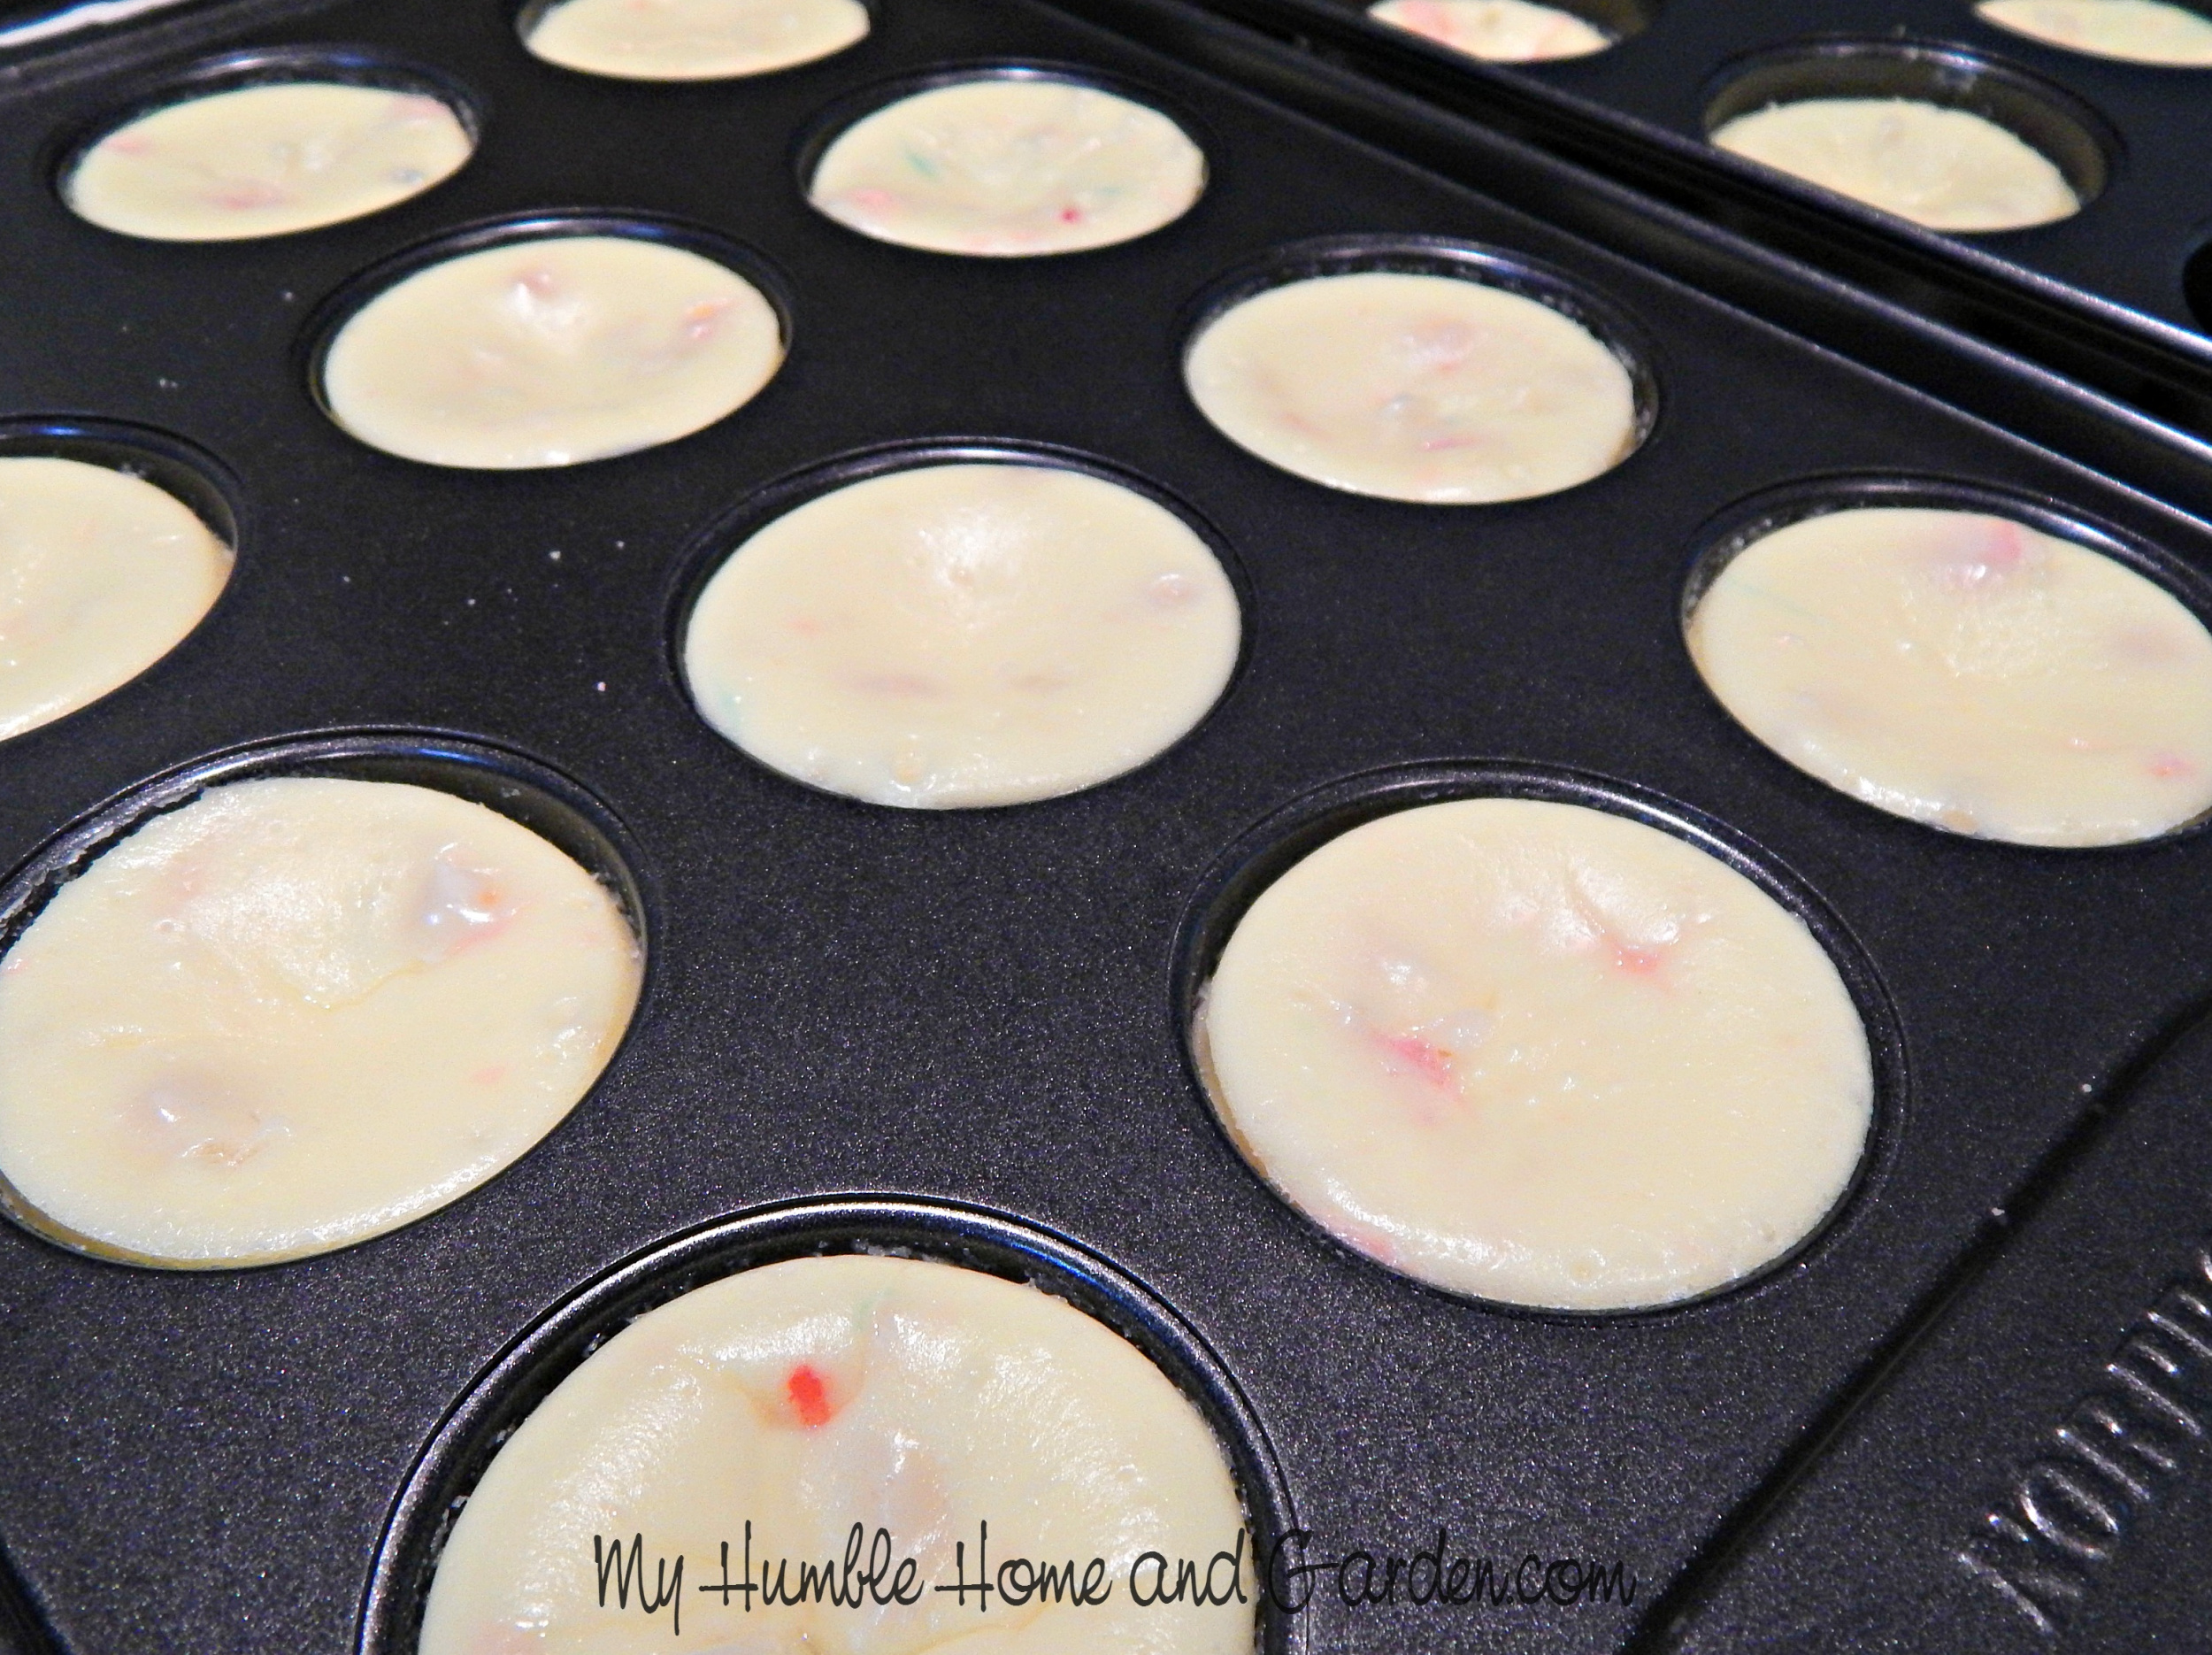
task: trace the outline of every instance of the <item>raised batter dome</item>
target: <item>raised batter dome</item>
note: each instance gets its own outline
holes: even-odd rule
[[[672,1648],[671,1615],[602,1613],[596,1600],[593,1537],[642,1534],[658,1554],[687,1559],[680,1637],[703,1648],[896,1655],[970,1647],[1000,1655],[1251,1655],[1256,1589],[1238,1493],[1221,1445],[1199,1412],[1138,1349],[1082,1312],[1033,1288],[943,1263],[842,1255],[767,1265],[691,1291],[619,1331],[555,1389],[503,1446],[458,1515],[427,1596],[420,1655],[470,1655],[529,1646],[637,1655]],[[951,1581],[957,1543],[972,1579],[986,1523],[993,1569],[1016,1557],[1051,1566],[1062,1582],[1037,1590],[1037,1568],[1008,1577],[1025,1600],[979,1606],[922,1587],[905,1603],[763,1605],[697,1591],[729,1542],[731,1578],[740,1575],[748,1520],[753,1561],[785,1558],[795,1586],[800,1562],[842,1559],[857,1523],[864,1563],[879,1530],[918,1583]],[[1227,1598],[1242,1554],[1241,1601],[1140,1606],[1131,1597],[1129,1572],[1146,1551],[1198,1562],[1228,1552],[1213,1582]],[[1079,1607],[1070,1597],[1087,1580],[1111,1591]]]
[[[1869,1042],[1839,971],[1805,924],[1741,874],[1673,835],[1598,809],[1548,801],[1484,797],[1402,809],[1333,838],[1269,886],[1237,923],[1203,993],[1194,1039],[1221,1120],[1257,1169],[1294,1205],[1349,1246],[1423,1282],[1486,1299],[1549,1309],[1616,1310],[1663,1305],[1728,1285],[1804,1242],[1840,1201],[1871,1129],[1872,1085]]]
[[[1712,692],[1751,734],[1798,767],[1878,808],[1962,833],[2037,845],[2099,845],[2154,837],[2212,809],[2212,633],[2170,592],[2110,557],[2005,517],[1969,511],[1874,506],[1826,512],[1772,530],[1736,554],[1703,593],[1688,622],[1689,650]]]
[[[484,807],[426,787],[326,776],[231,781],[134,829],[62,887],[0,960],[0,1176],[17,1216],[75,1246],[140,1262],[196,1267],[263,1263],[328,1251],[396,1228],[448,1204],[528,1151],[576,1105],[613,1052],[640,991],[640,945],[611,892],[540,835]]]
[[[461,168],[472,152],[473,140],[450,105],[425,93],[348,83],[304,81],[236,87],[200,95],[155,109],[103,136],[80,158],[63,181],[64,200],[81,218],[121,234],[164,241],[224,241],[296,233],[378,212],[427,190]]]
[[[922,465],[845,485],[792,510],[746,539],[708,582],[690,615],[681,648],[688,688],[707,720],[760,762],[815,785],[882,804],[938,808],[1005,804],[1087,789],[1148,761],[1194,727],[1222,693],[1238,655],[1240,620],[1235,592],[1210,548],[1173,512],[1125,486],[1060,466],[1012,461]]]

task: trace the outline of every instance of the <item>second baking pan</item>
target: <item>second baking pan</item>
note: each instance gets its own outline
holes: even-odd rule
[[[1351,0],[1206,0],[1213,9],[1537,141],[1656,196],[1692,206],[1749,235],[2200,432],[2212,432],[2212,205],[2200,161],[2212,138],[2212,71],[2125,64],[2050,47],[1982,22],[1962,0],[1893,0],[1875,9],[1847,0],[1786,0],[1749,7],[1718,0],[1670,0],[1663,5],[1569,4],[1615,29],[1635,23],[1612,48],[1584,58],[1532,64],[1487,64],[1367,18]],[[1720,121],[1779,100],[1816,96],[1921,97],[1980,113],[2025,135],[2056,160],[2085,205],[2070,219],[2026,229],[1972,235],[1934,232],[1717,150],[1705,140]]]

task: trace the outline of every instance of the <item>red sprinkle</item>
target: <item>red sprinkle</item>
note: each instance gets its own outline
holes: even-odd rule
[[[1071,205],[1063,209],[1059,216],[1063,223],[1072,224],[1079,222],[1082,216],[1081,211],[1077,207]]]
[[[833,1413],[822,1377],[810,1365],[803,1363],[793,1369],[786,1379],[785,1389],[794,1411],[802,1425],[810,1429],[817,1428],[827,1423]]]

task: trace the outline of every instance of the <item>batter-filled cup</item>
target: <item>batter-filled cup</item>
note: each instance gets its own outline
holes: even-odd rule
[[[168,103],[103,135],[79,157],[61,183],[64,200],[81,219],[121,234],[163,241],[224,241],[291,234],[360,218],[419,196],[457,172],[471,157],[474,140],[448,102],[423,91],[306,80],[227,88]]]
[[[1581,323],[1536,299],[1459,275],[1361,269],[1289,281],[1235,302],[1202,326],[1185,354],[1185,382],[1200,412],[1229,440],[1280,469],[1336,489],[1432,504],[1486,504],[1549,495],[1602,475],[1633,451],[1643,435],[1635,382],[1620,356]]]
[[[2212,67],[2212,16],[2165,0],[1980,0],[1974,15],[1995,27],[2070,51],[2121,61],[2162,66]]]
[[[727,79],[761,74],[820,59],[856,43],[870,32],[870,14],[859,0],[559,0],[526,13],[523,32],[527,50],[544,61],[582,73],[633,80],[677,81]]]
[[[940,252],[994,257],[1061,255],[1125,242],[1163,227],[1188,212],[1206,187],[1205,157],[1181,126],[1156,110],[1100,88],[1041,75],[985,73],[910,94],[866,115],[838,134],[820,156],[806,184],[810,202],[825,215],[876,240]]]
[[[65,458],[0,456],[0,740],[46,724],[116,689],[166,654],[205,616],[230,577],[232,549],[183,502],[148,481],[109,466]]]
[[[694,1290],[625,1327],[557,1387],[503,1444],[461,1510],[436,1568],[423,1619],[420,1655],[584,1646],[605,1655],[646,1655],[682,1639],[712,1650],[820,1650],[872,1655],[972,1645],[1004,1655],[1251,1655],[1258,1583],[1238,1492],[1224,1448],[1200,1412],[1141,1351],[1085,1312],[1034,1288],[953,1265],[850,1254],[765,1265]],[[680,1608],[618,1615],[599,1608],[593,1555],[637,1535],[657,1558],[685,1557]],[[1163,1588],[1145,1552],[1211,1569],[1207,1601],[1147,1602],[1175,1588],[1175,1562]],[[787,1559],[779,1600],[698,1589],[749,1580]],[[796,1592],[802,1562],[836,1575],[839,1597]],[[992,1599],[933,1590],[988,1568]],[[846,1597],[861,1570],[873,1570],[874,1587]]]
[[[2113,558],[2008,518],[1978,511],[1878,506],[1833,511],[1772,529],[1732,555],[1700,596],[1686,626],[1689,650],[1709,689],[1745,728],[1790,763],[1864,803],[1955,832],[2033,845],[2108,845],[2154,837],[2212,810],[2212,633],[2170,592]]]
[[[849,483],[780,515],[742,543],[705,584],[690,614],[681,642],[685,679],[702,715],[735,744],[768,766],[814,785],[881,804],[934,808],[1004,804],[1054,797],[1095,785],[1149,761],[1193,728],[1222,694],[1238,656],[1241,621],[1235,591],[1210,547],[1173,511],[1122,484],[1061,466],[1010,458],[1002,462],[924,464]]]
[[[1514,63],[1548,61],[1587,56],[1605,50],[1615,43],[1615,37],[1574,12],[1528,0],[1380,0],[1368,8],[1369,16],[1485,61]]]
[[[780,317],[757,286],[722,263],[654,236],[617,234],[553,235],[509,241],[431,265],[396,281],[350,314],[331,340],[320,363],[320,391],[332,419],[362,443],[406,458],[458,468],[521,469],[567,466],[628,453],[674,441],[718,421],[753,398],[780,368],[786,350]]]
[[[2020,228],[2064,219],[2081,211],[2082,202],[2055,162],[2012,131],[1970,111],[1907,97],[1839,96],[1799,98],[1737,116],[1714,129],[1710,140],[1717,147],[1931,228],[1969,233]]]
[[[1850,992],[1806,924],[1743,874],[1675,835],[1593,807],[1533,799],[1479,797],[1402,809],[1333,837],[1271,883],[1237,921],[1198,1002],[1193,1043],[1221,1121],[1257,1170],[1294,1205],[1350,1247],[1422,1282],[1490,1301],[1562,1310],[1614,1311],[1661,1305],[1712,1291],[1758,1272],[1803,1243],[1839,1205],[1863,1155],[1872,1123],[1873,1082],[1869,1043]]]
[[[395,1228],[445,1205],[526,1154],[577,1105],[615,1051],[640,991],[640,943],[611,891],[530,828],[461,797],[418,785],[319,776],[237,780],[138,826],[60,888],[0,959],[0,1180],[17,1218],[71,1246],[139,1263],[196,1267],[265,1263],[326,1251]]]

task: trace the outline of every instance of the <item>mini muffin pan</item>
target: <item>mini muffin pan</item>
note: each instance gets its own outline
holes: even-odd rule
[[[2212,69],[2125,64],[2052,47],[1979,20],[1968,0],[1584,0],[1556,1],[1620,37],[1613,48],[1585,58],[1525,65],[1488,64],[1365,17],[1363,0],[1199,0],[1202,4],[1555,148],[1558,152],[1663,196],[2202,433],[2212,433],[2212,191],[2202,162],[2212,143]],[[1978,113],[2016,133],[2051,159],[2085,204],[2070,219],[2021,230],[1960,235],[1927,229],[1713,148],[1706,136],[1725,120],[1773,103],[1820,96],[1921,98]]]
[[[648,939],[649,981],[623,1050],[573,1114],[503,1175],[414,1225],[338,1253],[260,1269],[169,1273],[94,1259],[0,1223],[0,1543],[19,1602],[0,1596],[0,1648],[399,1654],[442,1519],[489,1438],[591,1338],[679,1281],[798,1250],[887,1246],[966,1258],[1064,1290],[1147,1345],[1223,1430],[1260,1538],[1290,1544],[1265,1640],[1288,1650],[1614,1651],[1698,1625],[1849,1422],[1878,1420],[1897,1374],[1917,1374],[1914,1418],[2008,1394],[2036,1357],[2029,1322],[1989,1361],[1947,1362],[1939,1312],[2043,1221],[2000,1222],[2118,1112],[2146,1051],[2211,991],[2212,833],[2106,851],[2039,851],[1939,834],[1853,803],[1763,750],[1705,694],[1680,638],[1680,606],[1715,525],[1776,491],[1823,482],[1993,491],[2131,546],[2200,613],[2212,529],[2111,474],[2193,477],[2187,451],[2019,366],[1781,270],[1755,250],[1500,136],[1398,104],[1399,156],[1291,108],[1344,96],[1333,70],[1165,0],[881,0],[871,37],[839,56],[760,80],[661,86],[578,76],[530,58],[497,0],[205,4],[19,61],[0,91],[0,404],[12,439],[197,469],[240,550],[233,581],[201,627],[137,681],[0,749],[0,854],[17,922],[100,836],[244,766],[419,774],[541,824],[624,889]],[[1621,1317],[1515,1313],[1424,1289],[1333,1243],[1272,1195],[1218,1127],[1188,1066],[1187,1012],[1207,947],[1300,837],[1410,798],[1502,785],[1601,800],[1725,850],[1828,937],[1870,1021],[1881,1082],[1876,1146],[1836,1219],[1779,1267],[1700,1302]],[[940,812],[872,808],[772,774],[711,732],[683,693],[674,638],[700,574],[772,502],[889,452],[1051,453],[1133,479],[1208,527],[1240,583],[1245,653],[1221,704],[1158,760],[1088,792],[1016,808]],[[444,471],[355,443],[318,408],[311,363],[334,308],[426,249],[547,217],[634,224],[740,249],[786,309],[790,355],[755,400],[695,436],[618,459],[528,473]],[[1208,427],[1181,388],[1180,352],[1222,295],[1324,247],[1466,270],[1597,319],[1646,386],[1649,433],[1613,471],[1563,494],[1493,506],[1424,507],[1330,491],[1266,466]],[[465,88],[482,135],[472,161],[441,187],[376,217],[264,242],[176,246],[108,235],[67,213],[52,171],[75,137],[201,65],[268,50],[403,57]],[[869,242],[808,208],[802,167],[826,112],[972,65],[1022,65],[1132,89],[1185,122],[1208,154],[1210,187],[1187,215],[1142,240],[1067,258],[964,259]],[[1995,1501],[2035,1436],[1995,1432],[1955,1476],[1887,1464],[1815,1509],[1840,1575],[1964,1499]],[[2028,428],[2081,436],[2067,458],[1660,273],[1683,265],[1841,317],[1887,352],[1962,364]],[[2130,1528],[2130,1576],[2092,1579],[2102,1648],[2154,1626],[2156,1564],[2203,1554],[2202,1502]],[[2193,1243],[2162,1204],[2107,1205],[2109,1247],[2164,1260]],[[2083,1327],[2127,1326],[2131,1282],[2050,1286]],[[1463,1602],[1409,1601],[1404,1565],[1432,1554],[1482,1587]],[[1504,204],[1544,202],[1578,235]]]

